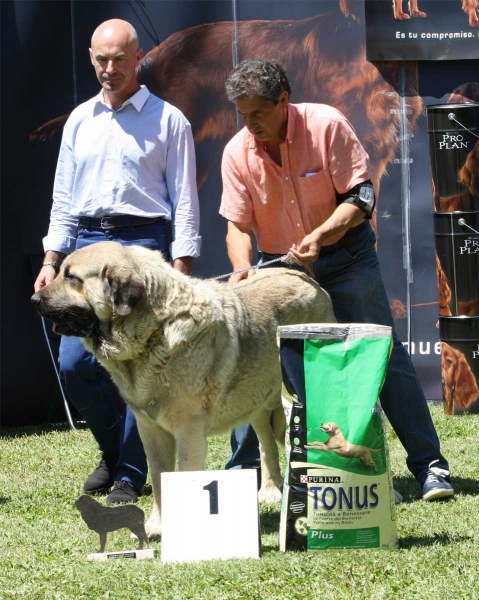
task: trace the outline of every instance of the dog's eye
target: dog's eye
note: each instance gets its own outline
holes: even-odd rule
[[[64,278],[69,281],[71,282],[75,281],[80,283],[84,282],[81,279],[72,273],[67,269],[64,273]]]

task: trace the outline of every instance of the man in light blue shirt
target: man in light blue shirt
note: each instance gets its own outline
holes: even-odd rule
[[[49,232],[43,240],[45,259],[34,286],[36,292],[54,279],[65,255],[83,246],[111,239],[126,245],[139,244],[161,251],[166,258],[171,258],[175,268],[189,275],[194,257],[198,257],[201,245],[194,145],[190,124],[178,109],[151,94],[146,87],[138,84],[135,72],[143,56],[135,29],[125,21],[115,19],[101,23],[92,36],[90,57],[102,89],[99,94],[75,109],[65,125],[55,178]],[[84,491],[91,493],[109,492],[107,503],[136,502],[147,475],[146,459],[133,415],[123,402],[107,374],[92,355],[86,352],[79,338],[63,337],[60,348],[60,368],[70,398],[86,421],[99,445],[102,455],[99,465],[84,484]],[[171,245],[167,234],[171,224]]]

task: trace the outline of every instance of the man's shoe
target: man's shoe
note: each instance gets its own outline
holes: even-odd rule
[[[454,490],[450,483],[449,472],[440,468],[431,466],[435,461],[429,465],[429,470],[427,473],[426,478],[423,484],[423,499],[429,501],[442,499],[452,497],[454,494]]]
[[[84,492],[88,494],[92,494],[107,493],[110,489],[114,482],[113,475],[113,467],[110,461],[102,458],[94,472],[89,475],[83,486]]]
[[[140,492],[130,483],[126,481],[120,480],[122,481],[115,481],[113,488],[109,495],[107,496],[106,501],[107,504],[119,504],[137,502]]]

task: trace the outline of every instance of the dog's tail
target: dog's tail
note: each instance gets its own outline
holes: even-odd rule
[[[384,448],[375,449],[369,448],[370,452],[377,453],[377,452],[381,452],[383,449]]]
[[[272,414],[272,428],[275,439],[284,446],[285,440],[286,419],[282,405],[274,410]]]

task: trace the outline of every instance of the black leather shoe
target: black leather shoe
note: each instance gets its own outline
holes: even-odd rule
[[[83,486],[85,493],[93,494],[108,493],[114,482],[113,475],[113,471],[117,458],[111,458],[103,454],[103,456],[94,472],[88,477]]]
[[[109,494],[106,499],[106,504],[117,504],[130,503],[137,502],[140,492],[130,483],[126,481],[115,481],[112,491]]]

